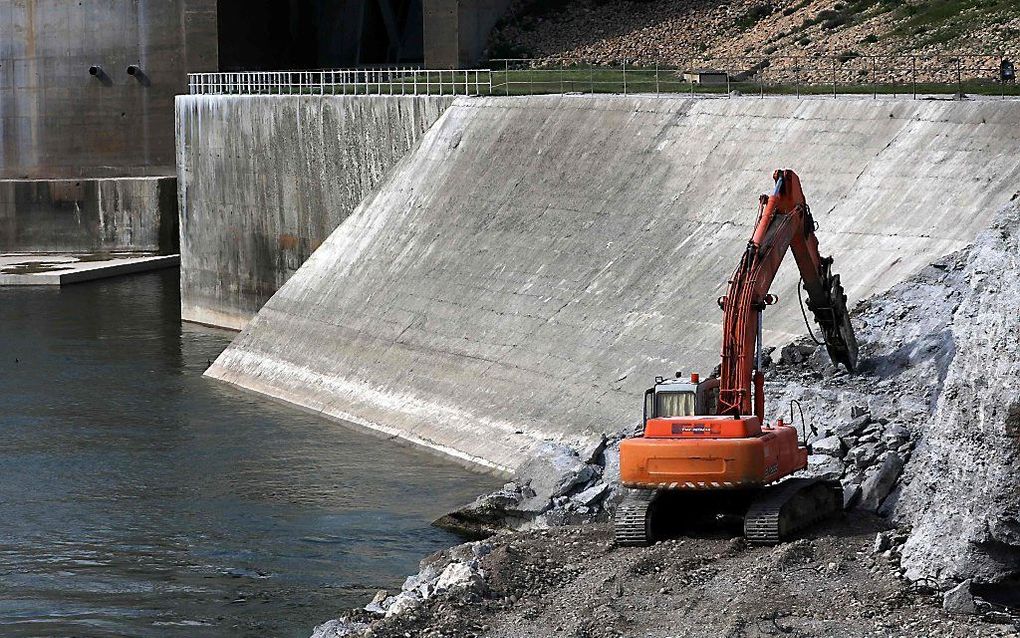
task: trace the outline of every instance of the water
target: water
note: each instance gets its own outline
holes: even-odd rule
[[[307,637],[313,625],[369,599],[376,589],[396,587],[424,555],[460,540],[428,525],[433,518],[492,486],[493,481],[429,454],[358,432],[200,376],[230,340],[230,333],[180,326],[176,270],[53,289],[0,289],[0,636],[212,636]]]

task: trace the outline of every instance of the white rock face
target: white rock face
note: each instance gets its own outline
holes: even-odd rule
[[[1020,568],[1020,398],[1020,208],[1015,203],[1003,211],[989,229],[978,237],[964,272],[970,285],[954,317],[951,332],[956,352],[947,372],[934,414],[916,454],[917,460],[897,506],[898,517],[914,529],[903,550],[903,564],[910,578],[932,577],[944,580],[996,580]]]

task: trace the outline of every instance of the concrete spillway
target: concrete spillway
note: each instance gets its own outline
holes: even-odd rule
[[[176,97],[181,233],[181,312],[184,320],[239,330],[371,191],[452,102],[453,96],[217,96],[195,95]]]
[[[655,375],[694,369],[707,373],[717,363],[721,318],[716,301],[751,231],[759,193],[769,190],[774,167],[797,169],[817,221],[823,254],[832,254],[852,301],[890,287],[936,257],[968,244],[993,212],[1020,189],[1020,102],[991,102],[753,99],[719,100],[553,96],[549,97],[459,99],[268,303],[207,372],[214,377],[501,470],[514,470],[549,440],[584,447],[598,434],[632,424],[639,419],[641,393]],[[776,345],[804,332],[791,259],[773,288],[781,300],[766,313],[767,341]]]

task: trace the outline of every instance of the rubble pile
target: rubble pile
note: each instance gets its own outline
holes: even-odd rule
[[[591,449],[579,452],[563,445],[548,444],[543,452],[523,466],[515,479],[494,492],[481,496],[472,503],[437,520],[436,525],[471,538],[484,538],[507,529],[520,530],[605,521],[609,519],[621,495],[618,483],[619,442],[623,433],[604,438]]]
[[[807,436],[812,445],[808,473],[841,479],[847,504],[876,512],[912,530],[901,553],[906,575],[913,580],[928,578],[951,583],[971,578],[994,583],[1020,571],[1020,206],[1007,205],[970,248],[943,258],[887,292],[860,303],[852,315],[861,350],[859,369],[853,376],[839,371],[829,362],[823,348],[803,341],[783,349],[766,384],[772,406],[782,409],[797,400],[809,413],[817,432]],[[800,424],[796,402],[791,410]]]

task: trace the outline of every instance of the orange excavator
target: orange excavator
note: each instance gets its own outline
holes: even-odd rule
[[[831,273],[832,259],[820,257],[814,222],[796,174],[791,170],[777,170],[773,175],[775,186],[773,195],[761,195],[754,232],[730,280],[726,295],[717,301],[724,313],[720,374],[704,381],[696,374],[667,379],[659,377],[645,395],[642,435],[620,442],[620,483],[630,489],[616,511],[614,526],[617,545],[645,545],[702,523],[742,519],[744,535],[751,543],[776,544],[794,532],[842,509],[843,497],[839,481],[787,477],[807,466],[808,447],[791,422],[766,423],[762,355],[762,318],[764,309],[778,300],[768,291],[788,250],[794,255],[808,298],[807,304],[820,328],[831,360],[852,372],[857,362],[857,345],[839,276]]]

